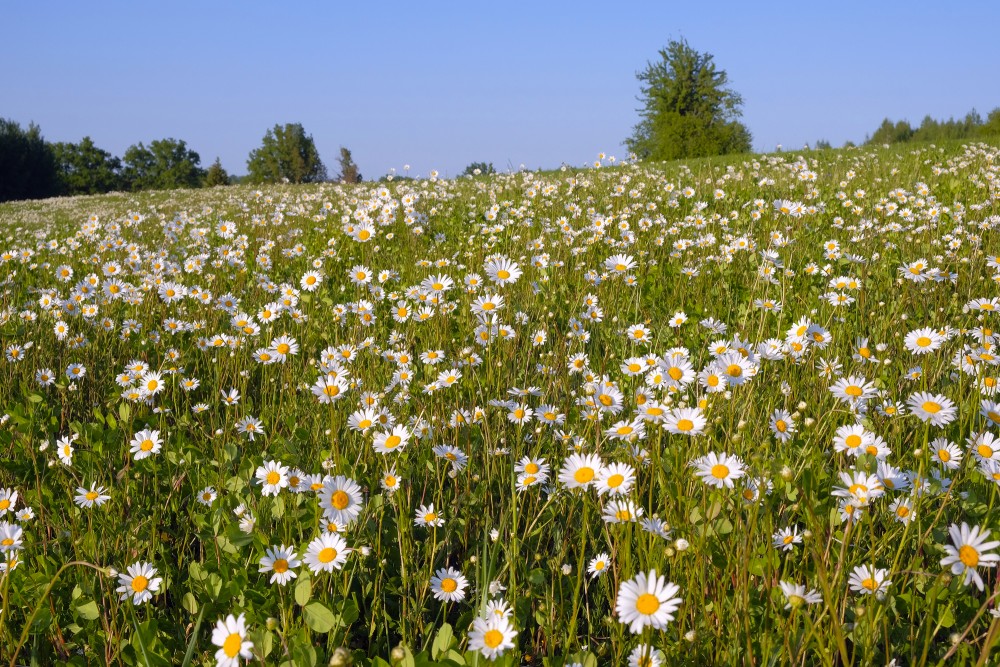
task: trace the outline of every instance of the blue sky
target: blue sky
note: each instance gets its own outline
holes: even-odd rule
[[[208,165],[217,155],[230,173],[245,173],[247,155],[275,123],[300,122],[313,137],[332,174],[340,144],[350,148],[366,179],[409,164],[413,175],[436,169],[452,176],[473,161],[493,162],[499,169],[584,164],[601,152],[624,157],[623,141],[636,121],[637,72],[672,38],[685,37],[694,49],[711,53],[745,101],[744,116],[757,149],[792,148],[824,137],[835,145],[863,139],[886,116],[919,122],[926,113],[936,117],[961,116],[975,106],[983,115],[1000,104],[1000,38],[1000,3],[890,2],[787,3],[771,2],[385,2],[99,2],[19,2],[6,5],[0,38],[0,116],[39,124],[50,141],[76,141],[89,134],[99,146],[119,155],[132,143],[166,137],[184,139]]]

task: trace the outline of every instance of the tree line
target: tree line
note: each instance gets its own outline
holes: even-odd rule
[[[960,119],[936,120],[929,115],[925,116],[919,126],[913,128],[907,120],[892,121],[887,117],[869,138],[865,142],[873,145],[899,143],[912,141],[937,142],[948,140],[977,140],[995,138],[1000,138],[1000,107],[991,110],[985,119],[974,109]]]
[[[248,175],[237,179],[226,172],[218,158],[207,168],[201,167],[201,157],[182,140],[168,138],[131,145],[120,158],[97,146],[89,136],[75,143],[45,141],[38,125],[32,123],[25,129],[13,120],[0,119],[0,201],[41,198],[64,195],[98,194],[107,192],[209,187],[237,182],[258,183],[311,183],[331,180],[311,136],[297,123],[279,124],[267,130],[259,147],[250,152],[247,163]],[[349,150],[341,146],[338,160],[341,172],[334,180],[342,182],[360,182],[362,176]]]

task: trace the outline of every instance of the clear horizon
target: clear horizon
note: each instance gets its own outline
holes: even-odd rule
[[[744,99],[743,114],[756,150],[793,149],[825,139],[837,147],[849,140],[859,143],[887,117],[918,124],[926,114],[942,120],[976,109],[984,116],[1000,104],[996,75],[1000,59],[1000,42],[992,33],[1000,21],[1000,5],[983,2],[956,7],[924,1],[838,4],[837,11],[792,3],[715,5],[715,17],[690,3],[630,3],[616,8],[604,3],[512,3],[490,6],[389,4],[377,12],[365,6],[304,3],[279,9],[260,2],[207,4],[183,2],[160,6],[124,2],[17,4],[7,8],[7,30],[0,54],[8,64],[0,78],[5,97],[0,117],[39,124],[46,140],[76,142],[89,135],[98,146],[119,156],[132,144],[170,137],[186,141],[208,167],[218,156],[230,174],[246,174],[246,158],[273,125],[299,121],[313,138],[331,175],[337,173],[338,146],[349,147],[366,180],[411,165],[410,175],[425,175],[432,169],[453,177],[471,162],[492,162],[498,170],[586,164],[602,152],[622,158],[628,154],[622,144],[637,120],[639,84],[634,75],[672,38],[685,38],[695,50],[711,53]]]

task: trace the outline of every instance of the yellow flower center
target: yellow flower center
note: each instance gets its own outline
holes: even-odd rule
[[[973,568],[978,565],[980,558],[979,552],[973,547],[969,545],[964,545],[959,550],[959,558],[962,563],[968,567]]]
[[[98,492],[93,491],[90,491],[86,492],[85,497],[88,501],[92,501],[96,500],[99,496]]]
[[[226,656],[230,658],[235,658],[239,653],[242,646],[242,637],[237,633],[231,633],[225,640],[223,644],[222,649]]]
[[[726,479],[730,473],[730,469],[726,466],[722,464],[715,464],[711,469],[711,475],[717,479]]]
[[[608,478],[607,482],[608,488],[616,488],[620,486],[625,480],[624,476],[620,474],[614,474]]]
[[[492,629],[484,633],[483,640],[484,645],[492,649],[499,647],[503,641],[503,634],[498,630]]]
[[[275,485],[279,483],[280,479],[280,474],[276,471],[272,471],[268,473],[266,478],[268,485]]]
[[[856,434],[851,434],[845,438],[845,442],[846,446],[852,449],[856,448],[860,446],[862,442],[862,438]]]
[[[387,449],[393,449],[400,445],[401,441],[400,436],[395,435],[391,435],[385,440],[384,447]]]
[[[582,467],[574,473],[574,478],[577,483],[582,484],[589,483],[594,478],[595,474],[594,470],[589,467]]]
[[[320,551],[317,557],[318,561],[325,564],[330,563],[334,561],[338,554],[336,550],[331,547],[326,547]]]
[[[694,428],[694,424],[692,420],[686,419],[680,419],[677,423],[677,429],[685,432],[690,431]]]
[[[862,587],[870,591],[875,591],[878,587],[878,582],[873,578],[870,577],[865,579],[861,582]]]
[[[916,339],[916,345],[920,347],[928,347],[932,344],[932,340],[930,338],[925,336],[922,336]]]
[[[782,433],[786,432],[788,427],[785,421],[780,419],[775,421],[775,426],[778,431]]]
[[[457,581],[452,578],[446,578],[441,581],[440,587],[442,591],[446,593],[450,593],[454,592],[457,588]]]
[[[151,451],[155,445],[151,439],[144,439],[140,445],[140,449],[145,452]]]
[[[850,385],[844,389],[844,393],[852,397],[856,398],[862,396],[863,392],[861,388],[855,385]]]
[[[350,504],[350,498],[348,494],[341,490],[337,490],[331,497],[330,505],[339,510],[343,510]]]
[[[932,401],[925,401],[921,406],[924,411],[929,413],[934,414],[938,413],[942,408],[942,406],[936,402]]]
[[[657,612],[661,606],[658,597],[649,593],[644,593],[637,598],[636,603],[636,609],[640,614],[647,615],[651,615]]]
[[[502,270],[497,271],[497,277],[501,279],[502,280],[506,280],[510,278],[510,272],[500,269]]]
[[[275,560],[272,566],[273,571],[280,574],[288,571],[289,567],[288,561],[282,558]]]
[[[149,582],[145,576],[141,575],[138,575],[133,578],[131,583],[131,587],[134,592],[139,593],[145,591],[148,586]]]

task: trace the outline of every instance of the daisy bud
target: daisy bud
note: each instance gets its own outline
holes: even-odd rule
[[[266,620],[266,627],[269,631],[273,631],[277,629],[279,625],[279,621],[274,617],[268,617]]]
[[[563,564],[561,570],[564,575],[570,575],[572,571],[572,567],[570,564],[566,563],[567,564]]]
[[[791,414],[793,415],[791,415],[793,419],[797,420],[801,417],[801,413],[797,410],[796,411]]]
[[[807,418],[804,420],[804,424],[808,429],[808,427],[812,427],[816,421],[812,418]]]
[[[803,539],[807,539],[811,538],[813,534],[811,530],[805,529],[802,533]]]
[[[792,481],[793,475],[792,471],[787,465],[782,467],[780,474],[781,478],[785,481],[788,482]]]
[[[694,642],[697,636],[696,632],[694,630],[690,630],[684,634],[684,639],[688,642]]]
[[[807,408],[808,407],[806,402],[802,401],[801,401],[796,406],[798,410],[803,410]]]
[[[740,443],[742,440],[742,434],[738,433],[736,433],[729,439],[733,442],[736,443]]]
[[[866,612],[866,607],[863,605],[859,605],[855,607],[854,611],[857,618],[860,618],[864,616]]]
[[[343,647],[338,647],[334,652],[328,663],[330,667],[347,667],[353,663],[351,654]]]
[[[672,558],[675,554],[675,550],[671,547],[666,547],[664,551],[665,555],[669,558]]]
[[[675,547],[678,551],[682,552],[687,550],[690,545],[688,541],[683,538],[678,538],[675,542]]]
[[[390,656],[391,663],[396,664],[401,663],[405,659],[406,655],[405,651],[402,645],[399,645],[392,649]]]
[[[477,562],[477,558],[475,555],[471,555],[473,556],[470,556],[470,563],[474,564]]]
[[[919,457],[922,456],[923,452],[922,448],[916,448],[913,453],[915,457]]]

